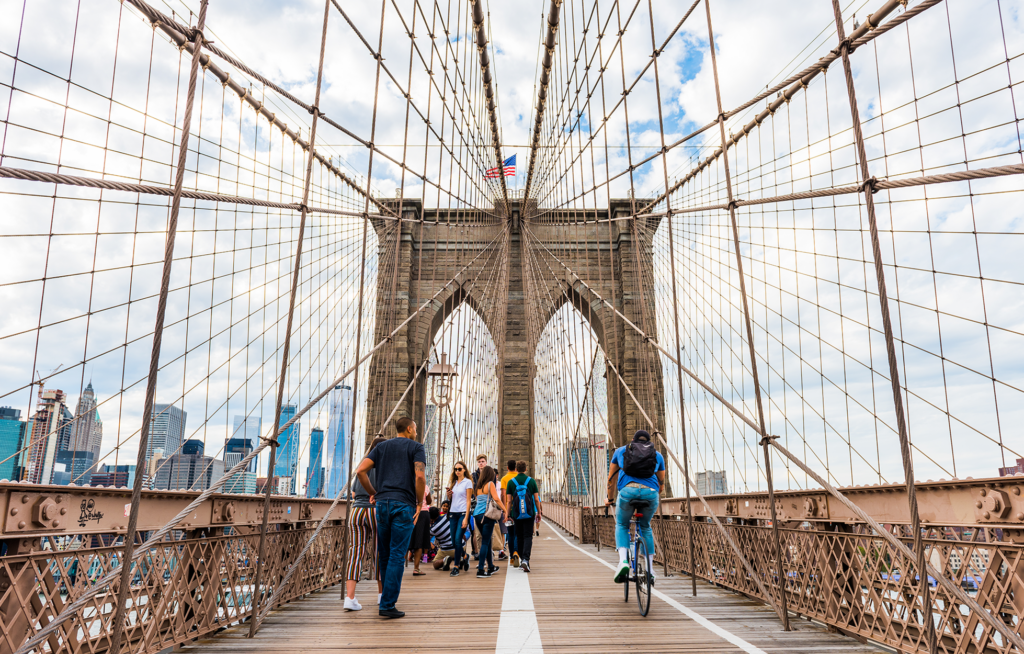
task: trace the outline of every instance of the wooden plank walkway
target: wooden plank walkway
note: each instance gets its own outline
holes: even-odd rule
[[[348,652],[400,653],[421,652],[487,652],[535,654],[614,652],[628,651],[645,652],[716,653],[729,652],[869,654],[881,651],[802,620],[794,620],[794,632],[785,633],[771,608],[699,581],[697,598],[691,597],[688,577],[658,578],[656,589],[712,623],[709,629],[656,595],[647,618],[640,617],[631,591],[630,603],[623,603],[622,588],[611,581],[612,571],[601,561],[614,562],[615,553],[604,547],[599,554],[593,546],[574,546],[559,528],[545,524],[535,542],[530,575],[501,564],[501,571],[489,579],[476,579],[474,570],[455,578],[424,565],[427,576],[413,577],[408,566],[398,607],[408,613],[402,620],[385,620],[376,615],[375,586],[361,581],[357,595],[365,608],[360,612],[343,612],[338,586],[295,601],[270,614],[254,640],[246,639],[247,625],[236,626],[183,648],[186,652],[235,654],[248,653],[274,654]],[[516,599],[526,595],[524,581],[528,581],[532,604],[512,606],[504,593],[508,575]],[[524,645],[509,635],[521,635],[535,624],[539,627],[539,638]]]

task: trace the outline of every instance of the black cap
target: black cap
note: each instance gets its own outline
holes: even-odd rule
[[[640,429],[636,431],[633,437],[633,441],[638,441],[643,440],[650,443],[651,438],[649,433],[645,430]]]

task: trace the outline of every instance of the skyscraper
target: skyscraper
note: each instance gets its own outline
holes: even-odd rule
[[[203,455],[203,442],[196,440],[188,440],[182,448],[182,452],[162,461],[156,476],[156,488],[171,490],[205,490],[224,475],[224,462]]]
[[[232,435],[225,447],[225,452],[242,452],[242,458],[254,449],[261,439],[262,421],[261,416],[239,416],[235,415]],[[256,474],[258,468],[258,457],[255,457],[246,469]]]
[[[324,433],[319,427],[313,427],[311,431],[311,439],[309,453],[309,461],[306,478],[306,489],[305,493],[306,497],[311,498],[319,497],[323,496],[324,487],[324,469],[322,465],[323,455]]]
[[[329,401],[329,419],[327,433],[326,461],[327,477],[327,486],[326,497],[335,498],[347,482],[349,461],[348,444],[352,418],[352,408],[353,404],[351,387],[347,385],[337,385],[332,392]]]
[[[0,480],[15,480],[21,478],[20,462],[21,458],[20,451],[31,430],[31,422],[20,421],[21,411],[10,407],[0,407]]]
[[[225,446],[223,455],[225,473],[233,468],[254,449],[254,444],[258,441],[261,422],[260,417],[251,417],[247,419],[242,416],[236,416],[233,437],[228,440]],[[222,492],[229,493],[256,493],[256,461],[255,457],[245,469],[233,475],[222,487]]]
[[[96,408],[97,403],[91,380],[77,403],[76,412],[77,419],[74,423],[68,447],[62,448],[71,451],[91,451],[95,459],[99,458],[102,439],[102,423]]]
[[[152,458],[154,450],[162,450],[167,457],[176,454],[184,438],[187,413],[172,404],[155,404],[151,418],[149,438],[147,445],[147,460]]]
[[[437,406],[432,403],[428,403],[425,407],[424,425],[421,427],[423,431],[423,443],[426,455],[426,475],[429,483],[432,483],[436,474],[436,469],[438,454],[438,448],[437,437],[439,429],[437,415]]]
[[[95,458],[91,451],[69,450],[57,452],[55,460],[57,464],[63,464],[65,470],[68,474],[67,483],[73,483],[80,486],[90,485],[92,476],[96,470],[94,468]],[[53,483],[58,483],[55,479]]]
[[[297,472],[300,438],[301,422],[297,421],[278,437],[279,446],[274,469],[274,476],[290,478],[289,494],[296,495],[295,483]],[[295,416],[297,409],[296,405],[286,404],[282,406],[279,424],[279,428],[284,425]]]
[[[97,471],[93,473],[91,480],[90,485],[94,487],[125,487],[129,488],[133,487],[136,468],[136,465],[114,465],[100,464]]]
[[[725,471],[704,471],[697,473],[697,484],[698,492],[703,495],[728,494],[727,480]]]
[[[51,482],[57,447],[63,429],[71,429],[65,405],[67,395],[61,390],[44,390],[39,393],[37,411],[33,419],[31,435],[25,455],[25,467],[22,478],[32,483],[47,484]]]

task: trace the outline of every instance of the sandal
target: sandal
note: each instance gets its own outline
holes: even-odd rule
[[[424,576],[427,574],[426,573],[419,570],[414,570],[412,574],[414,575],[412,576]]]

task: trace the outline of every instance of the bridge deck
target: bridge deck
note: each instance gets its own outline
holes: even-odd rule
[[[365,608],[360,612],[342,612],[339,586],[299,599],[270,614],[254,640],[246,639],[247,625],[237,626],[183,648],[187,652],[286,654],[369,651],[382,653],[435,652],[484,652],[536,654],[627,651],[654,652],[761,652],[866,654],[880,651],[806,621],[794,620],[794,631],[786,634],[772,611],[763,605],[700,581],[697,599],[690,596],[688,576],[660,578],[649,616],[640,617],[631,591],[630,603],[623,603],[621,587],[612,583],[610,566],[615,552],[574,545],[559,528],[545,524],[534,544],[533,572],[528,575],[501,565],[502,570],[490,579],[477,579],[473,570],[454,579],[425,565],[426,576],[412,577],[408,567],[398,607],[408,613],[402,620],[382,620],[376,613],[373,585],[361,581],[358,594]]]

